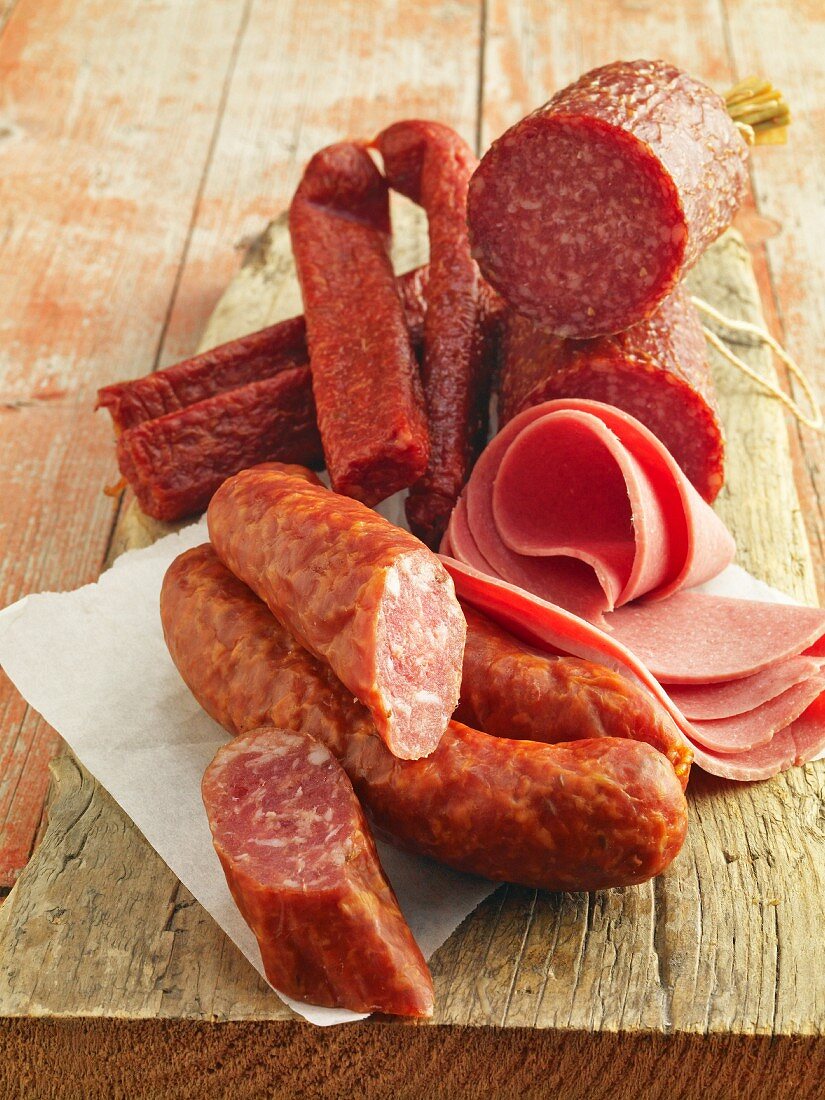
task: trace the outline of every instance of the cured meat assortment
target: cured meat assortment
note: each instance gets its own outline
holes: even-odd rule
[[[507,313],[501,347],[500,424],[504,424],[524,409],[556,398],[579,398],[599,401],[628,412],[653,432],[671,454],[702,497],[711,502],[722,487],[724,475],[724,438],[706,353],[706,345],[699,317],[686,292],[679,286],[650,318],[619,334],[586,340],[568,340],[545,331],[529,319],[512,311]]]
[[[336,679],[330,668],[307,653],[244,584],[226,569],[209,546],[199,547],[180,556],[168,570],[161,593],[161,614],[167,645],[180,674],[202,706],[231,733],[242,733],[265,724],[303,731],[325,744],[339,760],[377,827],[403,846],[457,868],[494,879],[547,889],[595,889],[644,881],[668,865],[682,846],[687,822],[684,794],[670,762],[648,743],[602,736],[557,746],[493,737],[452,721],[434,754],[416,762],[393,757],[377,735],[369,714]]]
[[[710,506],[724,482],[724,442],[698,314],[679,280],[729,224],[746,190],[747,147],[723,100],[706,86],[664,61],[617,62],[586,74],[502,135],[481,159],[448,126],[420,118],[394,123],[371,140],[330,144],[307,163],[290,208],[289,231],[305,313],[146,377],[105,387],[97,395],[114,420],[119,467],[146,514],[170,521],[206,508],[210,543],[178,556],[162,583],[160,620],[171,657],[195,698],[235,739],[221,749],[203,777],[203,796],[217,852],[238,908],[256,934],[269,981],[293,998],[358,1010],[427,1017],[434,1007],[431,977],[380,864],[367,819],[393,844],[491,880],[550,890],[593,890],[641,883],[665,869],[680,851],[688,822],[684,795],[692,765],[736,781],[763,779],[825,751],[825,610],[715,596],[707,585],[734,561],[734,539]],[[397,278],[391,264],[390,190],[418,204],[428,216],[430,264]],[[408,531],[371,509],[403,490]],[[499,430],[488,444],[490,396],[497,398]],[[331,490],[312,472],[326,466]]]
[[[268,980],[287,996],[321,1005],[410,1016],[430,1016],[433,1010],[433,987],[427,966],[398,906],[396,897],[382,870],[371,832],[348,778],[328,749],[306,733],[264,726],[223,746],[205,772],[201,789],[215,847],[235,903],[256,935]]]
[[[433,752],[458,701],[466,626],[449,577],[437,557],[417,539],[358,502],[330,493],[307,470],[270,464],[250,469],[225,482],[210,502],[208,513],[209,536],[220,559],[252,588],[305,647],[328,662],[343,684],[367,707],[383,740],[398,757],[418,758]]]
[[[474,460],[486,440],[490,378],[486,376],[491,357],[485,346],[484,308],[480,275],[471,254],[466,225],[466,205],[468,182],[478,162],[469,147],[453,130],[439,123],[414,120],[396,123],[380,133],[375,140],[389,185],[421,206],[427,211],[430,247],[430,277],[425,291],[426,303],[422,373],[430,430],[430,459],[424,476],[412,486],[405,507],[411,530],[430,546],[437,547]]]
[[[334,490],[372,505],[413,484],[427,470],[429,441],[421,382],[389,256],[390,225],[388,187],[365,148],[349,142],[321,149],[308,163],[290,208],[289,223],[296,268],[304,302],[313,389],[326,464]]]
[[[468,220],[473,253],[485,277],[514,308],[557,335],[584,338],[619,332],[650,316],[707,247],[728,227],[744,196],[747,179],[747,147],[719,94],[665,61],[640,61],[613,63],[588,72],[495,140],[469,183]]]
[[[548,743],[568,742],[593,737],[616,737],[647,741],[669,759],[684,788],[687,784],[693,752],[670,715],[642,687],[620,673],[592,661],[546,653],[525,644],[468,605],[463,608],[467,624],[460,703],[453,717],[492,735]]]

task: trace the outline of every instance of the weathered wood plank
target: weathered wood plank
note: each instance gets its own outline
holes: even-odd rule
[[[0,37],[0,158],[0,300],[0,467],[4,472],[0,535],[0,605],[39,589],[72,587],[93,579],[99,571],[114,517],[114,503],[101,493],[113,470],[110,428],[93,410],[95,388],[113,376],[143,373],[153,367],[219,110],[221,89],[243,13],[243,0],[147,4],[129,0],[114,5],[100,0],[20,0]],[[46,763],[56,744],[53,732],[22,708],[4,678],[0,682],[0,885],[11,883],[28,858],[40,815],[46,783]]]
[[[776,227],[765,242],[766,263],[765,282],[770,286],[776,306],[777,335],[815,381],[820,401],[825,397],[825,370],[822,353],[825,346],[825,271],[821,243],[825,237],[825,116],[822,105],[825,100],[825,7],[816,0],[788,3],[777,0],[722,0],[736,74],[761,71],[783,90],[792,107],[793,122],[787,146],[757,151],[752,163],[752,179],[759,209]],[[799,490],[812,548],[821,598],[825,596],[825,439],[802,426],[791,424],[799,460],[797,468]]]

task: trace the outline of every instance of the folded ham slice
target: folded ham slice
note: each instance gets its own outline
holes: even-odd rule
[[[733,598],[696,591],[696,586],[718,575],[731,561],[736,550],[730,533],[686,478],[660,441],[629,414],[597,402],[561,399],[530,408],[509,422],[482,454],[455,509],[442,546],[460,596],[535,646],[597,660],[641,681],[667,707],[696,751],[696,762],[707,771],[737,779],[760,779],[812,758],[825,747],[824,661],[825,610]]]

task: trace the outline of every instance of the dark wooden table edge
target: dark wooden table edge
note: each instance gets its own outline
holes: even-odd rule
[[[596,1033],[570,1030],[452,1026],[431,1027],[379,1021],[353,1043],[352,1024],[320,1030],[305,1022],[263,1021],[130,1020],[107,1017],[37,1018],[0,1018],[0,1094],[10,1098],[70,1098],[253,1097],[259,1096],[436,1098],[473,1096],[636,1097],[794,1097],[798,1100],[820,1096],[825,1073],[825,1036],[757,1036],[741,1033],[664,1035],[652,1032]]]

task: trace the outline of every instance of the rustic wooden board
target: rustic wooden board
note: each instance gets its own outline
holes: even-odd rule
[[[825,1059],[825,983],[810,954],[825,935],[825,763],[797,770],[762,785],[734,785],[697,774],[690,784],[691,828],[685,848],[667,874],[643,886],[588,895],[550,894],[504,886],[472,914],[432,959],[438,1003],[431,1026],[375,1021],[323,1032],[293,1018],[171,874],[108,796],[68,755],[55,768],[56,792],[44,841],[0,912],[0,1032],[14,1056],[0,1064],[0,1082],[11,1088],[21,1059],[28,1059],[44,1095],[66,1095],[65,1067],[77,1074],[77,1095],[106,1095],[113,1081],[130,1079],[129,1096],[196,1095],[195,1073],[213,1090],[231,1078],[237,1095],[258,1095],[267,1090],[338,1096],[357,1086],[362,1095],[457,1096],[487,1088],[497,1095],[539,1095],[563,1085],[562,1095],[588,1096],[595,1087],[622,1097],[712,1095],[773,1096],[789,1080],[796,1096],[817,1095]],[[729,438],[729,481],[719,507],[739,539],[741,561],[763,578],[808,601],[815,595],[811,561],[792,476],[782,408],[721,362],[713,363]],[[204,333],[203,347],[284,316],[298,306],[282,218],[255,244]],[[711,250],[691,279],[693,290],[734,316],[760,320],[758,296],[742,239],[731,232]],[[112,553],[150,541],[164,530],[129,505],[118,525]],[[401,204],[402,269],[422,259],[421,223]],[[774,372],[764,350],[745,346],[740,352],[767,377]],[[186,1069],[178,1083],[169,1074],[169,1051],[173,1046]],[[99,1042],[107,1051],[105,1067],[88,1063],[88,1051]],[[435,1055],[446,1072],[415,1079]],[[35,1051],[59,1058],[59,1078]],[[144,1070],[139,1080],[124,1078],[137,1059]],[[727,1071],[716,1060],[727,1053]]]

